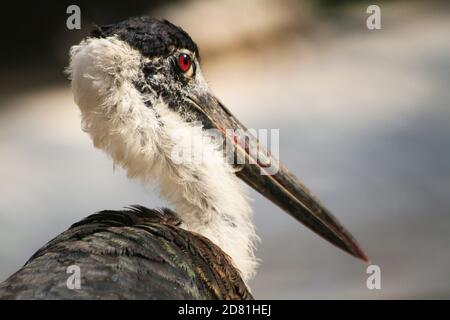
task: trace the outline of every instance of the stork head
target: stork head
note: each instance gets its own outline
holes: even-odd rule
[[[221,134],[223,141],[231,144],[235,159],[255,160],[254,156],[277,164],[277,172],[268,172],[267,166],[258,161],[241,161],[239,165],[231,163],[230,167],[236,169],[234,174],[280,207],[294,218],[333,244],[354,256],[367,261],[367,257],[350,234],[293,174],[259,144],[257,140],[210,91],[201,71],[199,51],[197,46],[187,33],[170,22],[147,18],[133,18],[122,22],[97,28],[88,39],[72,49],[72,59],[70,69],[75,99],[81,110],[85,129],[91,136],[95,145],[107,151],[115,160],[128,168],[129,176],[138,176],[141,170],[150,170],[145,164],[148,159],[157,157],[171,141],[165,140],[167,123],[162,123],[161,119],[168,110],[184,123],[199,122],[202,130],[215,129]],[[132,153],[147,154],[148,158],[130,157]],[[258,146],[256,152],[249,152],[248,145]],[[130,165],[130,159],[137,159],[134,164]],[[183,175],[174,168],[175,175]],[[239,135],[245,132],[245,138]]]

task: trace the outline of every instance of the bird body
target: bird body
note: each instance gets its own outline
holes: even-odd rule
[[[258,267],[254,251],[257,240],[248,197],[242,181],[248,184],[319,235],[354,256],[368,260],[352,237],[306,187],[263,147],[212,93],[201,71],[199,50],[188,34],[170,22],[143,17],[129,19],[122,22],[97,28],[92,35],[71,49],[71,61],[68,70],[75,100],[81,112],[82,128],[91,138],[95,147],[101,149],[126,171],[129,178],[136,178],[147,184],[151,181],[158,185],[161,194],[174,208],[158,211],[137,207],[123,211],[104,211],[79,222],[47,244],[30,259],[25,266],[0,286],[0,298],[88,298],[167,299],[252,299],[247,285]],[[80,293],[69,292],[63,283],[68,276],[63,272],[69,263],[80,266],[82,274]],[[272,172],[260,159],[270,160],[279,170]],[[225,143],[230,142],[231,150],[222,150]],[[217,133],[213,140],[210,130]],[[234,159],[245,159],[243,164]]]
[[[169,299],[247,299],[252,298],[237,270],[230,264],[230,258],[208,239],[202,236],[179,228],[181,222],[172,211],[165,209],[157,211],[137,206],[127,210],[117,211],[105,211],[92,215],[77,223],[38,250],[23,267],[0,285],[0,298],[5,299],[139,299],[148,298]],[[80,290],[70,290],[66,283],[69,276],[66,271],[73,264],[80,268],[81,277]]]

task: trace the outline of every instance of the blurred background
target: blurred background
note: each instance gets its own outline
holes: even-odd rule
[[[4,7],[0,29],[2,44],[0,65],[0,282],[16,271],[42,245],[80,219],[100,209],[119,209],[132,203],[156,208],[164,204],[155,190],[127,180],[122,169],[113,170],[112,162],[102,152],[94,149],[88,136],[81,131],[79,111],[74,103],[64,71],[68,63],[68,49],[90,32],[92,25],[116,22],[131,16],[146,14],[167,19],[182,26],[198,42],[203,60],[203,70],[213,90],[248,128],[280,128],[280,158],[331,210],[355,236],[381,270],[381,290],[367,290],[366,265],[329,245],[258,194],[251,192],[260,242],[258,250],[261,266],[251,285],[256,299],[337,299],[450,298],[450,6],[443,1],[279,1],[273,0],[147,1],[63,1],[25,6],[17,1]],[[366,9],[371,3],[381,6],[382,30],[368,30]],[[68,30],[66,9],[72,3],[81,7],[82,30]]]

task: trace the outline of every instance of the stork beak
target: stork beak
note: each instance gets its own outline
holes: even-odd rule
[[[245,163],[237,165],[241,169],[235,174],[249,185],[284,210],[294,218],[319,235],[341,249],[356,257],[368,262],[368,258],[352,236],[339,222],[281,162],[265,150],[254,136],[249,134],[247,130],[216,97],[209,93],[202,93],[188,100],[193,105],[205,129],[216,129],[221,132],[227,144],[233,146],[232,151],[235,153],[233,159],[246,159]],[[249,150],[248,145],[257,147],[257,152]],[[278,168],[274,172],[273,168]]]

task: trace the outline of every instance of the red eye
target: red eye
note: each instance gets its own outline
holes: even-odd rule
[[[187,54],[186,54],[183,53],[178,56],[178,66],[183,73],[185,73],[189,71],[191,67],[192,63],[191,57]]]

